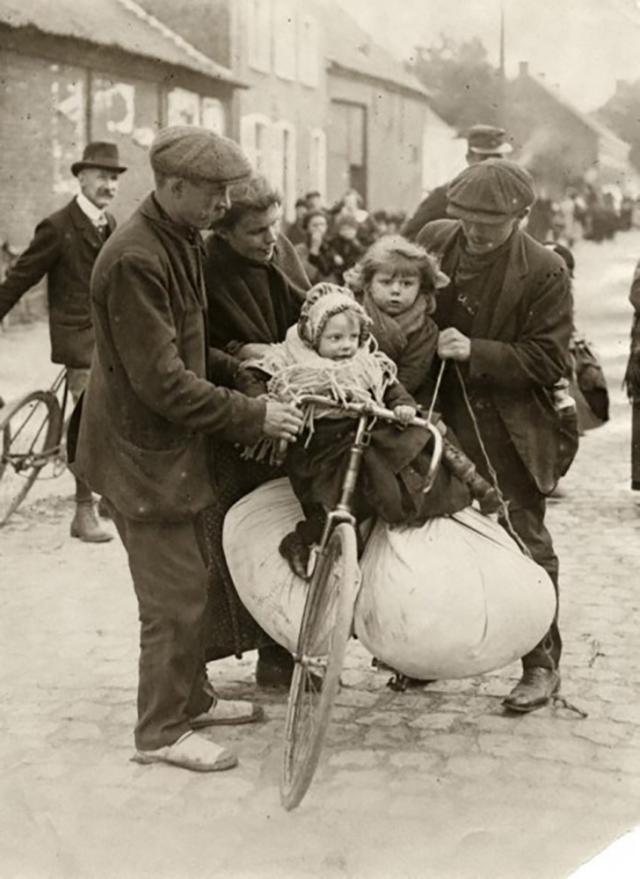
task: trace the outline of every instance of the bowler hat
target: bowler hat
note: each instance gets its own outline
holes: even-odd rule
[[[489,125],[481,124],[470,127],[467,135],[468,151],[475,154],[480,155],[494,156],[505,155],[512,152],[512,146],[506,140],[506,132],[504,129]]]
[[[195,126],[172,126],[160,130],[156,135],[150,147],[149,159],[153,170],[168,177],[176,177],[193,180],[201,180],[228,185],[239,182],[250,176],[252,166],[237,143],[208,129]]]
[[[85,146],[82,159],[72,164],[71,171],[74,176],[77,176],[80,171],[86,168],[97,168],[115,171],[122,174],[128,168],[120,164],[117,145],[109,142],[91,142]]]
[[[460,173],[450,184],[447,190],[448,207],[447,212],[450,216],[485,223],[500,223],[523,212],[535,201],[536,195],[533,180],[528,171],[510,160],[495,158],[490,158],[484,161],[473,164]]]

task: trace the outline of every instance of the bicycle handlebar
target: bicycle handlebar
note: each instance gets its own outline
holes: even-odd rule
[[[299,405],[311,404],[353,413],[360,416],[365,415],[382,419],[390,422],[401,423],[394,413],[394,411],[378,405],[372,402],[356,403],[339,403],[320,395],[309,394],[301,396],[296,402]],[[437,431],[437,427],[430,422],[422,418],[415,417],[408,425],[422,427],[428,429],[433,426]]]
[[[360,416],[369,416],[406,426],[415,426],[424,428],[431,433],[434,441],[434,449],[423,492],[428,493],[433,485],[443,455],[443,437],[436,425],[425,419],[417,417],[407,424],[401,423],[393,411],[372,402],[358,403],[338,403],[320,395],[302,395],[296,404],[301,405],[309,404],[322,406],[346,412],[350,412]]]

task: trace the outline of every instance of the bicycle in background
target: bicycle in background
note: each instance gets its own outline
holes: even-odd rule
[[[66,455],[65,430],[67,409],[70,397],[66,369],[62,369],[49,389],[32,391],[12,403],[6,403],[0,409],[0,527],[5,525],[21,504],[45,467],[51,467],[49,478],[57,477],[67,468]]]

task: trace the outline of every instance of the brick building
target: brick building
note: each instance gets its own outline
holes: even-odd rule
[[[81,3],[75,0],[0,0],[0,137],[3,159],[0,165],[0,240],[19,248],[27,244],[38,219],[64,204],[77,189],[69,169],[89,140],[110,140],[118,143],[122,160],[129,166],[113,208],[119,218],[127,216],[152,185],[145,152],[156,130],[162,125],[180,122],[200,123],[221,131],[230,128],[233,92],[239,83],[229,70],[197,50],[131,0],[102,0],[98,3]]]
[[[237,77],[250,87],[234,94],[231,134],[238,139],[258,171],[266,175],[283,194],[286,215],[292,216],[296,196],[313,188],[326,194],[326,126],[327,108],[322,7],[314,0],[141,0],[142,4],[201,51],[217,61],[229,65]]]
[[[350,186],[362,193],[368,208],[410,209],[418,202],[423,191],[423,156],[428,108],[426,91],[416,78],[385,50],[377,44],[338,3],[333,3],[326,17],[329,107],[328,116],[328,194],[331,200],[337,198]]]
[[[334,0],[139,0],[143,5],[204,53],[231,66],[235,76],[250,86],[245,90],[237,90],[234,95],[233,131],[258,170],[268,176],[283,193],[287,215],[291,216],[296,196],[314,188],[320,191],[330,205],[352,185],[362,193],[369,207],[412,208],[423,192],[423,145],[427,108],[425,91],[418,81],[381,47]],[[221,54],[226,44],[220,33],[225,26],[229,32],[230,55]]]

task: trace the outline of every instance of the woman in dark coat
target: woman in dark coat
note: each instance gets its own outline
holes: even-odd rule
[[[301,262],[293,246],[279,231],[282,199],[263,177],[256,177],[231,192],[232,205],[207,241],[204,267],[208,306],[209,344],[242,359],[259,357],[269,344],[283,341],[288,328],[297,321],[309,282]],[[209,512],[207,535],[213,561],[211,625],[217,627],[216,644],[226,638],[229,654],[259,648],[259,657],[256,676],[258,684],[266,686],[288,685],[293,666],[292,658],[262,631],[244,608],[237,595],[222,551],[222,528],[226,511],[241,497],[280,473],[266,465],[242,460],[235,447],[226,443],[216,443],[212,464],[216,486],[216,504]],[[211,660],[224,654],[209,655]]]

